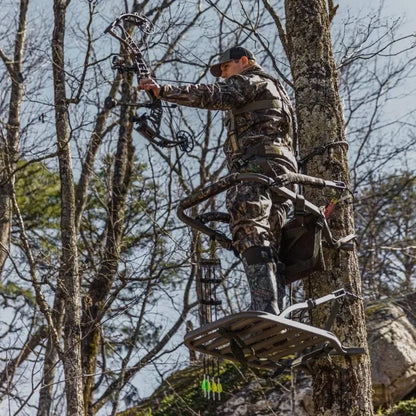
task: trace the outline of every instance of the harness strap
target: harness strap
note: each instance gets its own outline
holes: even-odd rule
[[[235,123],[235,118],[233,113],[232,112],[230,119],[229,118],[228,137],[229,139],[234,153],[239,153],[240,149],[237,141],[237,137]]]
[[[274,145],[266,145],[261,142],[250,146],[248,146],[244,149],[244,153],[240,152],[235,152],[232,159],[232,165],[238,170],[246,166],[249,161],[256,158],[257,162],[262,165],[265,170],[265,175],[267,171],[272,175],[274,175],[274,172],[270,172],[266,159],[271,157],[274,158],[282,158],[290,161],[293,154],[288,148],[284,146]],[[276,139],[285,137],[283,135],[277,134],[275,136]]]
[[[282,103],[280,99],[274,99],[270,100],[266,100],[254,101],[249,103],[242,107],[235,109],[232,110],[233,115],[241,114],[241,113],[254,111],[259,110],[277,108],[282,108]]]

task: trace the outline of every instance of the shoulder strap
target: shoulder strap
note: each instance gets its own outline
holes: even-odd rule
[[[282,85],[280,80],[266,73],[262,69],[257,73],[261,76],[274,82],[278,90],[280,95],[283,102],[282,108],[287,117],[290,124],[290,135],[294,140],[294,145],[295,153],[298,154],[298,144],[296,124],[295,119],[293,107],[289,97],[286,91]]]
[[[281,102],[279,99],[274,99],[272,100],[266,100],[254,101],[249,103],[242,107],[235,109],[232,110],[233,115],[240,114],[240,113],[253,111],[266,109],[273,108],[280,108],[282,107]]]

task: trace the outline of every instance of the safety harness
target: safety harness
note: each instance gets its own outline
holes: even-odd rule
[[[240,113],[255,111],[259,110],[276,108],[278,109],[282,108],[282,104],[280,99],[271,99],[269,100],[264,100],[254,101],[249,103],[244,106],[237,109],[232,110],[233,115],[242,114]]]
[[[247,153],[247,151],[242,152],[238,143],[238,134],[235,121],[235,116],[247,112],[251,112],[260,110],[275,109],[281,109],[287,118],[288,123],[291,130],[293,129],[293,118],[292,109],[289,98],[281,85],[280,81],[262,71],[259,71],[255,74],[268,80],[272,81],[280,97],[266,100],[257,100],[250,102],[239,108],[232,109],[229,116],[228,137],[234,154],[244,155],[238,163],[242,164]],[[254,148],[251,152],[253,154],[250,158],[254,155]]]

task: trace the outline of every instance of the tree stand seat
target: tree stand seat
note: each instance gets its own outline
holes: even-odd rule
[[[248,367],[261,369],[276,370],[303,365],[309,360],[321,354],[338,354],[347,355],[365,353],[363,348],[343,346],[337,337],[327,329],[322,329],[287,318],[289,314],[314,307],[329,300],[338,298],[347,294],[346,290],[342,289],[315,300],[310,300],[296,304],[286,309],[279,316],[260,311],[246,311],[224,317],[216,321],[203,326],[186,334],[184,342],[189,349],[220,358],[238,362]],[[332,313],[328,321],[333,321],[336,313]]]

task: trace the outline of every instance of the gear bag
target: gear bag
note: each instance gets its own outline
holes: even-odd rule
[[[286,285],[307,276],[312,272],[325,270],[325,266],[322,249],[322,243],[321,239],[323,224],[320,218],[305,211],[305,198],[301,195],[297,195],[295,205],[294,217],[287,222],[282,229],[282,235],[279,253],[279,260],[285,264],[285,273]]]

